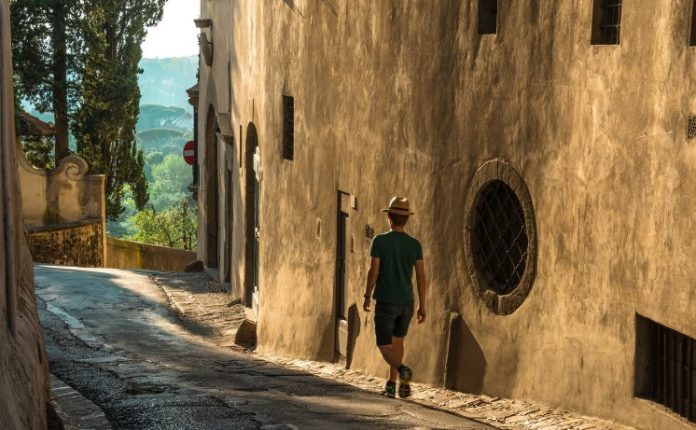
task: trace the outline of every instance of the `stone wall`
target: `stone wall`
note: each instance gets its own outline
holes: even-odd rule
[[[126,241],[107,236],[107,257],[105,267],[109,268],[124,269],[137,269],[152,270],[170,272],[182,272],[187,264],[197,259],[196,252]]]
[[[104,267],[105,257],[103,223],[99,219],[91,221],[60,225],[37,227],[25,227],[25,236],[34,262],[61,265],[87,267]]]
[[[48,362],[38,317],[33,276],[33,264],[22,234],[21,206],[22,200],[18,183],[17,164],[17,147],[14,129],[14,102],[10,41],[9,0],[1,0],[0,5],[0,194],[0,391],[0,426],[4,429],[15,429],[42,430],[46,428],[46,406],[48,399]]]
[[[299,357],[331,360],[339,340],[335,293],[338,210],[346,213],[345,301],[354,340],[352,366],[383,376],[386,369],[374,345],[372,316],[361,309],[371,234],[388,228],[381,210],[393,194],[410,197],[416,213],[406,229],[422,241],[429,281],[427,322],[413,327],[406,343],[406,361],[414,367],[416,380],[500,396],[530,398],[651,429],[687,429],[689,425],[636,396],[637,313],[695,338],[696,234],[690,214],[696,212],[696,149],[687,135],[688,118],[696,112],[696,48],[688,46],[692,0],[636,0],[623,3],[620,45],[591,45],[593,1],[499,1],[496,34],[478,34],[478,1],[400,2],[349,0],[247,2],[202,1],[201,17],[213,19],[213,26],[203,30],[213,44],[212,63],[201,62],[199,115],[200,213],[199,254],[205,262],[209,248],[232,263],[235,294],[246,296],[254,285],[259,291],[259,348]],[[472,221],[478,193],[491,179],[513,182],[529,196],[523,211],[533,213],[535,240],[525,294],[510,301],[482,290],[471,260]],[[294,96],[294,159],[283,159],[283,96]],[[478,173],[488,165],[505,165],[514,175],[497,171]],[[254,212],[254,179],[260,180],[258,217]],[[229,250],[207,245],[210,240],[228,244]],[[236,240],[226,242],[219,234],[229,231]],[[258,258],[250,244],[259,236]],[[254,278],[253,261],[259,262],[258,283]],[[227,230],[209,222],[215,217]],[[218,139],[216,128],[230,137]],[[339,196],[352,197],[346,207]]]

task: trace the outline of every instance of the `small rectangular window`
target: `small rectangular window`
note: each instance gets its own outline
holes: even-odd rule
[[[592,44],[599,45],[618,45],[620,42],[621,12],[622,0],[594,0],[592,39]]]
[[[497,18],[498,0],[479,0],[478,21],[478,34],[495,34],[497,30]]]
[[[283,158],[289,160],[294,160],[294,98],[289,96],[283,96],[283,137],[282,141],[283,149]]]
[[[696,340],[672,329],[641,316],[637,314],[636,327],[636,395],[663,405],[690,421],[696,422]]]
[[[690,46],[696,46],[696,0],[692,1],[692,16],[691,23],[690,42]]]

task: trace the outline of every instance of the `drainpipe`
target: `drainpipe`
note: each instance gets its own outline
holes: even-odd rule
[[[0,66],[1,105],[2,111],[0,122],[2,129],[0,136],[1,151],[2,185],[2,215],[4,219],[3,229],[5,245],[5,262],[6,301],[8,322],[8,327],[11,333],[16,337],[17,287],[17,274],[19,251],[17,229],[19,225],[18,209],[19,199],[17,199],[18,190],[16,182],[17,172],[15,153],[16,138],[15,133],[14,104],[12,70],[10,40],[9,5],[8,0],[2,0],[0,7],[2,54]]]

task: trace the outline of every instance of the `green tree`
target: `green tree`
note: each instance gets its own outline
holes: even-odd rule
[[[163,211],[158,212],[154,208],[149,207],[141,211],[131,219],[136,231],[134,235],[126,237],[127,240],[187,250],[192,250],[196,248],[197,215],[195,207],[191,205],[188,198],[182,198],[173,206]]]
[[[33,166],[44,169],[51,169],[55,166],[52,157],[51,157],[54,144],[52,140],[49,138],[41,136],[23,136],[21,139],[22,148],[27,158]]]
[[[11,0],[12,45],[17,96],[33,103],[40,112],[53,112],[55,120],[55,154],[57,161],[69,154],[69,130],[70,106],[75,97],[75,83],[79,75],[78,57],[74,54],[80,52],[82,47],[81,28],[84,16],[81,0]]]
[[[124,210],[122,202],[126,184],[130,185],[137,208],[142,209],[148,200],[147,183],[143,170],[144,162],[142,151],[138,149],[135,134],[135,128],[139,112],[140,92],[138,86],[138,76],[141,72],[138,65],[142,57],[141,45],[146,35],[146,28],[155,24],[161,19],[164,0],[83,0],[88,19],[84,26],[85,60],[83,65],[80,89],[80,105],[71,129],[77,140],[77,152],[87,160],[93,172],[105,174],[107,178],[107,216],[113,220],[117,220]]]
[[[192,181],[192,172],[191,167],[183,160],[182,156],[170,154],[165,157],[163,161],[152,168],[152,175],[153,181],[150,186],[150,202],[155,209],[159,211],[174,205],[183,198],[191,199],[191,194],[188,188]]]

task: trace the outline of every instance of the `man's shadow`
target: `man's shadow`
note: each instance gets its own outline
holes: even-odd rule
[[[348,309],[347,321],[348,331],[346,353],[346,367],[348,370],[351,366],[357,338],[359,336],[361,323],[360,320],[360,316],[357,305],[354,302]]]

